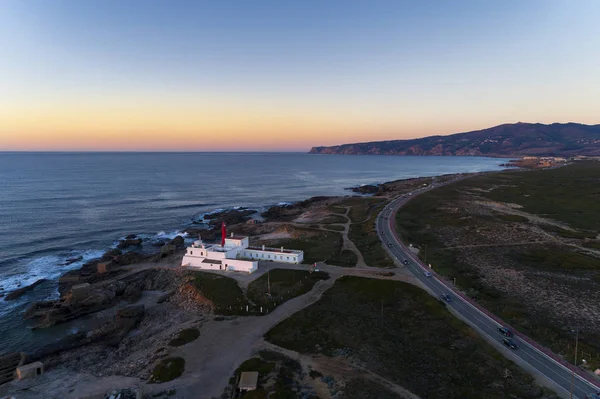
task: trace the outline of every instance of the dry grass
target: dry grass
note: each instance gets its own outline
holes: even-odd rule
[[[451,279],[456,278],[458,285],[486,307],[533,338],[568,357],[573,355],[571,330],[575,325],[582,330],[581,340],[585,351],[592,354],[592,363],[600,361],[600,252],[593,247],[598,232],[590,230],[600,214],[597,210],[597,195],[589,183],[600,180],[600,163],[591,163],[544,171],[490,174],[474,178],[421,195],[398,212],[398,230],[405,240],[427,248],[428,260],[439,273]]]

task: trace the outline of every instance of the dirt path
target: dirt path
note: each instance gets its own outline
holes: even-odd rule
[[[345,209],[345,213],[343,214],[336,213],[333,215],[342,217],[346,219],[346,223],[335,223],[325,224],[315,223],[311,220],[305,223],[296,221],[292,222],[282,222],[278,224],[288,224],[295,227],[305,228],[309,225],[314,225],[319,226],[315,229],[323,231],[338,233],[342,234],[342,250],[348,250],[353,252],[357,258],[356,267],[368,267],[365,261],[362,253],[358,249],[348,235],[350,227],[352,223],[349,214],[351,207],[346,206],[344,207],[340,207]],[[333,225],[340,226],[344,228],[342,231],[326,228],[327,225]],[[370,216],[371,210],[370,209],[366,221]]]
[[[324,375],[333,377],[337,380],[347,380],[356,378],[369,380],[378,384],[406,399],[420,399],[420,397],[389,380],[360,366],[353,364],[345,357],[329,357],[321,355],[306,355],[274,345],[274,344],[264,341],[258,346],[262,349],[272,350],[283,354],[288,357],[299,361],[305,371],[312,369],[318,371]],[[303,382],[312,385],[319,397],[326,398],[330,398],[330,393],[327,385],[319,380],[312,380],[308,375]]]
[[[156,392],[170,388],[177,388],[177,398],[210,398],[221,394],[233,372],[241,363],[251,357],[264,343],[263,337],[266,332],[281,321],[300,310],[318,301],[324,292],[331,287],[339,277],[346,275],[402,281],[415,285],[416,279],[401,269],[385,270],[370,267],[348,268],[319,264],[320,269],[330,274],[330,278],[316,283],[312,290],[281,305],[268,315],[241,317],[231,320],[206,322],[200,329],[201,338],[173,352],[172,356],[182,356],[186,361],[186,370],[180,378],[165,384],[145,386],[145,391]],[[227,276],[235,278],[241,286],[247,286],[249,282],[263,274],[270,268],[284,267],[308,271],[309,265],[285,265],[267,262],[259,267],[261,273],[245,274],[226,273]],[[391,390],[397,391],[392,386]]]
[[[201,338],[173,352],[173,356],[182,356],[186,361],[186,370],[180,378],[164,384],[146,385],[144,392],[154,393],[170,388],[177,388],[177,398],[193,399],[217,397],[221,395],[235,369],[244,361],[252,356],[252,354],[263,341],[263,335],[272,327],[290,315],[318,301],[323,293],[334,284],[337,277],[333,276],[329,279],[317,282],[309,293],[295,298],[281,305],[268,315],[264,316],[239,317],[233,320],[207,322],[200,328]]]
[[[351,221],[349,215],[350,207],[345,207],[345,212],[342,216],[346,218],[347,222],[341,226],[345,228],[342,234],[343,240],[342,249],[349,250],[353,252],[357,256],[357,260],[356,267],[368,267],[364,260],[363,254],[358,249],[352,240],[350,240],[348,235],[350,227]]]

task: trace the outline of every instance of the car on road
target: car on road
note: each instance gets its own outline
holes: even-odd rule
[[[585,396],[585,399],[600,399],[600,391],[596,391],[598,392],[593,393],[595,392],[590,393]]]
[[[425,277],[432,277],[432,276],[431,272],[425,271],[427,272],[424,272]]]
[[[409,263],[409,262],[406,258],[405,261],[404,259],[402,263],[405,265],[408,265]]]
[[[391,247],[394,245],[392,243],[388,243],[388,246]]]
[[[448,294],[445,294],[441,295],[441,298],[447,303],[448,303],[452,302],[452,298]]]
[[[512,339],[508,338],[504,338],[502,341],[504,345],[511,349],[515,350],[519,348],[518,347],[517,345]]]
[[[508,328],[504,327],[498,327],[497,330],[498,332],[507,337],[512,337],[513,335],[513,334]]]

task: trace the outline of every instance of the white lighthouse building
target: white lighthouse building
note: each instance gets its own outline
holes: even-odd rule
[[[184,267],[213,270],[238,271],[252,273],[258,269],[258,261],[275,261],[285,263],[298,264],[303,261],[303,251],[280,248],[255,247],[249,246],[249,237],[236,236],[232,233],[230,237],[226,237],[226,230],[224,222],[222,225],[222,237],[221,244],[204,244],[201,239],[194,242],[192,246],[188,247],[182,261],[182,266]]]

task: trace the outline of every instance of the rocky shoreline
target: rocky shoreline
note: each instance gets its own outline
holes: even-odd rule
[[[41,360],[48,369],[65,368],[82,371],[98,377],[109,376],[126,376],[147,381],[156,362],[171,353],[168,343],[181,329],[190,326],[197,328],[213,317],[213,304],[203,296],[191,282],[193,275],[179,267],[186,243],[183,236],[193,238],[200,236],[207,241],[217,241],[220,236],[220,225],[223,220],[237,233],[250,235],[268,244],[283,231],[292,231],[285,237],[294,237],[293,223],[314,212],[319,215],[337,202],[349,197],[331,197],[319,196],[289,204],[273,205],[259,215],[257,210],[242,208],[230,209],[206,215],[203,221],[186,227],[179,236],[156,244],[152,253],[143,253],[141,237],[131,234],[119,241],[115,248],[73,270],[64,273],[58,280],[59,299],[32,302],[23,314],[33,330],[41,330],[60,325],[67,326],[64,337],[48,342],[29,353],[30,360]],[[392,191],[411,190],[429,182],[432,178],[417,178],[373,185],[368,188],[370,195],[383,195]],[[12,298],[21,296],[48,281],[40,281],[7,294]],[[73,331],[70,325],[78,325]]]

